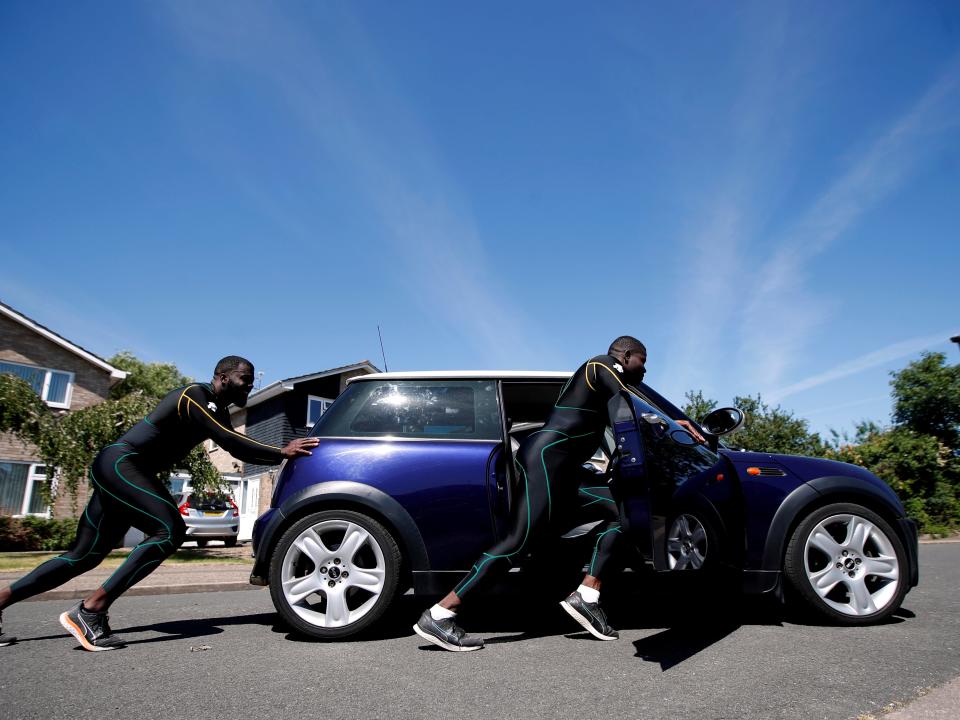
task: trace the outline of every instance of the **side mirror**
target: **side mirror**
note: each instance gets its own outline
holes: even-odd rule
[[[722,436],[733,432],[738,429],[744,424],[746,417],[745,413],[741,409],[730,407],[714,410],[705,416],[700,424],[705,431],[714,436]]]

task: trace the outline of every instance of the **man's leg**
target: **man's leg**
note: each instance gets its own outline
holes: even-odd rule
[[[0,591],[0,613],[8,606],[57,587],[100,564],[129,526],[118,513],[106,512],[103,495],[95,489],[79,521],[75,539],[68,551],[40,565],[22,578]],[[0,643],[9,644],[15,639],[0,632]]]
[[[448,650],[458,651],[481,649],[483,642],[468,637],[455,623],[455,616],[465,598],[481,589],[508,568],[511,560],[532,543],[547,519],[549,503],[549,493],[546,476],[537,468],[529,477],[523,457],[518,456],[516,464],[519,481],[517,489],[519,496],[511,512],[510,530],[504,538],[481,555],[460,583],[438,603],[424,612],[414,627],[415,632],[425,639]]]
[[[604,520],[592,530],[593,548],[585,575],[579,587],[560,603],[564,610],[585,629],[599,639],[608,640],[616,639],[620,636],[608,623],[605,615],[599,606],[601,578],[615,552],[621,533],[621,527],[618,510],[607,488],[603,486],[596,487],[581,487],[579,491],[584,501],[582,510],[592,516],[598,515]]]
[[[127,524],[143,531],[147,536],[99,588],[81,602],[60,616],[61,624],[74,635],[85,649],[93,651],[116,648],[123,643],[111,633],[106,610],[127,589],[145,577],[180,546],[185,534],[185,526],[169,493],[152,477],[139,470],[130,460],[136,454],[122,447],[118,451],[108,454],[104,461],[95,463],[91,476],[93,484],[111,506],[120,508]]]

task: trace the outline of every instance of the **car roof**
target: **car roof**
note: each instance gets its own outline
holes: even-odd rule
[[[470,371],[458,370],[456,371],[427,371],[374,373],[350,378],[347,383],[389,380],[461,380],[468,379],[491,380],[550,380],[565,381],[571,376],[572,372],[562,371],[511,371],[477,370]]]

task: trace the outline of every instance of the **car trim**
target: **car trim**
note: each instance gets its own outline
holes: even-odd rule
[[[321,440],[359,440],[383,442],[447,442],[470,443],[503,443],[502,439],[489,438],[485,439],[473,438],[423,437],[374,436],[337,436],[315,435],[315,437]]]
[[[390,380],[459,380],[468,379],[491,380],[567,380],[573,373],[569,371],[504,371],[476,370],[474,371],[426,371],[373,373],[348,379],[347,383]]]

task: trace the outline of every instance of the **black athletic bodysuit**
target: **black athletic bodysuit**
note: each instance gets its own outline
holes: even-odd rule
[[[577,504],[580,467],[600,447],[604,430],[608,423],[607,403],[619,391],[628,389],[621,366],[616,359],[603,354],[584,363],[567,382],[543,428],[525,438],[515,456],[520,489],[518,502],[514,505],[509,533],[480,557],[453,591],[462,599],[508,566],[511,559],[538,540],[557,518],[569,516],[572,507]],[[588,573],[598,578],[611,555],[620,527],[615,509],[610,519],[605,520],[593,530],[594,542]],[[587,503],[612,504],[612,500],[585,489],[592,499]]]
[[[157,478],[159,472],[175,466],[199,443],[210,438],[232,455],[246,462],[277,465],[283,459],[279,448],[260,443],[233,430],[227,408],[219,404],[209,384],[191,384],[168,393],[150,414],[134,426],[115,443],[103,449],[94,460],[89,476],[92,495],[78,523],[77,535],[69,551],[44,563],[11,586],[11,604],[56,587],[98,565],[117,544],[131,526],[143,531],[146,537],[102,586],[109,604],[128,588],[145,577],[180,546],[185,537],[185,524],[168,490]]]

